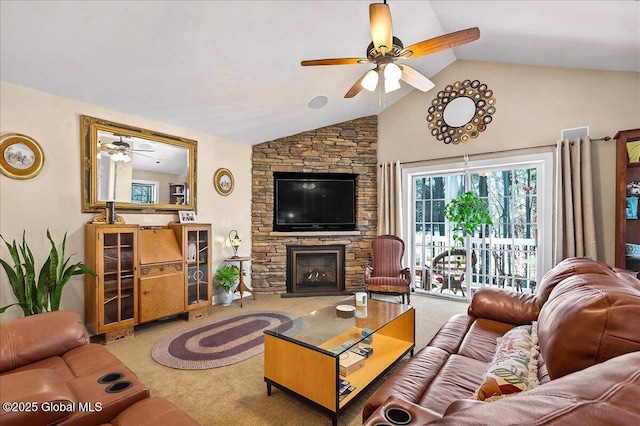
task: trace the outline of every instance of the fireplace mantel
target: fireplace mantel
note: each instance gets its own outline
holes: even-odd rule
[[[289,236],[298,237],[306,237],[329,236],[359,236],[363,234],[359,231],[296,231],[290,231],[286,232],[278,231],[273,231],[269,233],[270,236],[291,237]]]

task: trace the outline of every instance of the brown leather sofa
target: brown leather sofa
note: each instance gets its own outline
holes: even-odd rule
[[[198,425],[195,421],[169,401],[158,398],[150,398],[149,389],[139,381],[135,374],[101,345],[90,343],[87,331],[76,313],[71,311],[56,311],[22,318],[0,325],[0,398],[2,405],[0,412],[0,425],[100,425],[104,424],[123,425]]]
[[[640,424],[640,315],[640,281],[623,271],[614,269],[603,263],[580,258],[571,258],[563,261],[545,275],[536,295],[517,293],[498,288],[482,288],[476,291],[466,314],[454,316],[443,326],[430,343],[399,368],[366,402],[363,412],[363,422],[366,426],[395,424],[507,425],[518,424],[546,424],[633,425]],[[496,351],[496,339],[515,327],[538,322],[538,387],[489,402],[480,401],[473,398]]]

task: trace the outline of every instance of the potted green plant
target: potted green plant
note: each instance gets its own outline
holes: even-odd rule
[[[48,229],[47,230],[47,237],[51,245],[51,249],[48,256],[37,275],[34,257],[26,241],[24,230],[22,237],[22,242],[19,246],[15,240],[10,245],[0,234],[0,238],[4,242],[13,262],[13,266],[3,259],[0,260],[16,298],[18,302],[0,308],[0,313],[5,312],[10,306],[19,305],[22,309],[25,316],[50,311],[59,310],[60,302],[63,288],[72,276],[86,274],[96,275],[95,271],[80,262],[68,266],[71,256],[65,258],[65,251],[67,234],[64,235],[59,253]]]
[[[216,270],[213,280],[221,290],[219,296],[221,303],[225,306],[229,305],[233,299],[233,292],[239,281],[240,272],[238,267],[234,265],[224,265]]]
[[[465,238],[466,235],[471,235],[482,225],[492,225],[493,223],[491,219],[489,210],[485,202],[478,196],[470,192],[464,192],[454,198],[445,206],[444,213],[446,219],[451,222],[452,226],[451,230],[454,243],[459,243],[464,246]]]

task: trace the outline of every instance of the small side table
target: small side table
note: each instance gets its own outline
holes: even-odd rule
[[[239,257],[231,257],[224,259],[227,262],[239,262],[239,272],[240,270],[239,279],[239,284],[235,291],[240,293],[240,307],[243,307],[243,292],[247,292],[251,294],[255,301],[256,297],[254,291],[246,286],[244,282],[243,266],[243,262],[253,260],[249,257],[243,257],[237,256]]]

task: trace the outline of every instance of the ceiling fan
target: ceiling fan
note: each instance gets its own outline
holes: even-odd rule
[[[349,90],[344,97],[351,98],[358,94],[363,88],[371,91],[375,91],[382,73],[385,94],[400,88],[399,79],[424,92],[431,89],[435,86],[429,79],[413,68],[405,64],[395,65],[396,60],[412,59],[429,54],[435,53],[477,40],[480,36],[480,30],[476,27],[447,34],[419,42],[404,48],[403,44],[399,38],[392,36],[392,26],[390,10],[385,0],[384,3],[369,4],[370,26],[372,40],[367,49],[367,58],[344,58],[305,60],[301,62],[301,66],[336,65],[365,64],[371,63],[376,65],[375,69],[367,71]]]
[[[130,143],[123,141],[123,135],[118,134],[114,133],[113,136],[118,137],[120,140],[109,143],[100,143],[100,149],[108,152],[111,156],[114,161],[120,161],[127,162],[132,160],[128,155],[128,153],[132,153],[150,158],[154,158],[153,157],[140,153],[143,152],[154,152],[154,150],[144,149],[136,149],[132,148]]]

